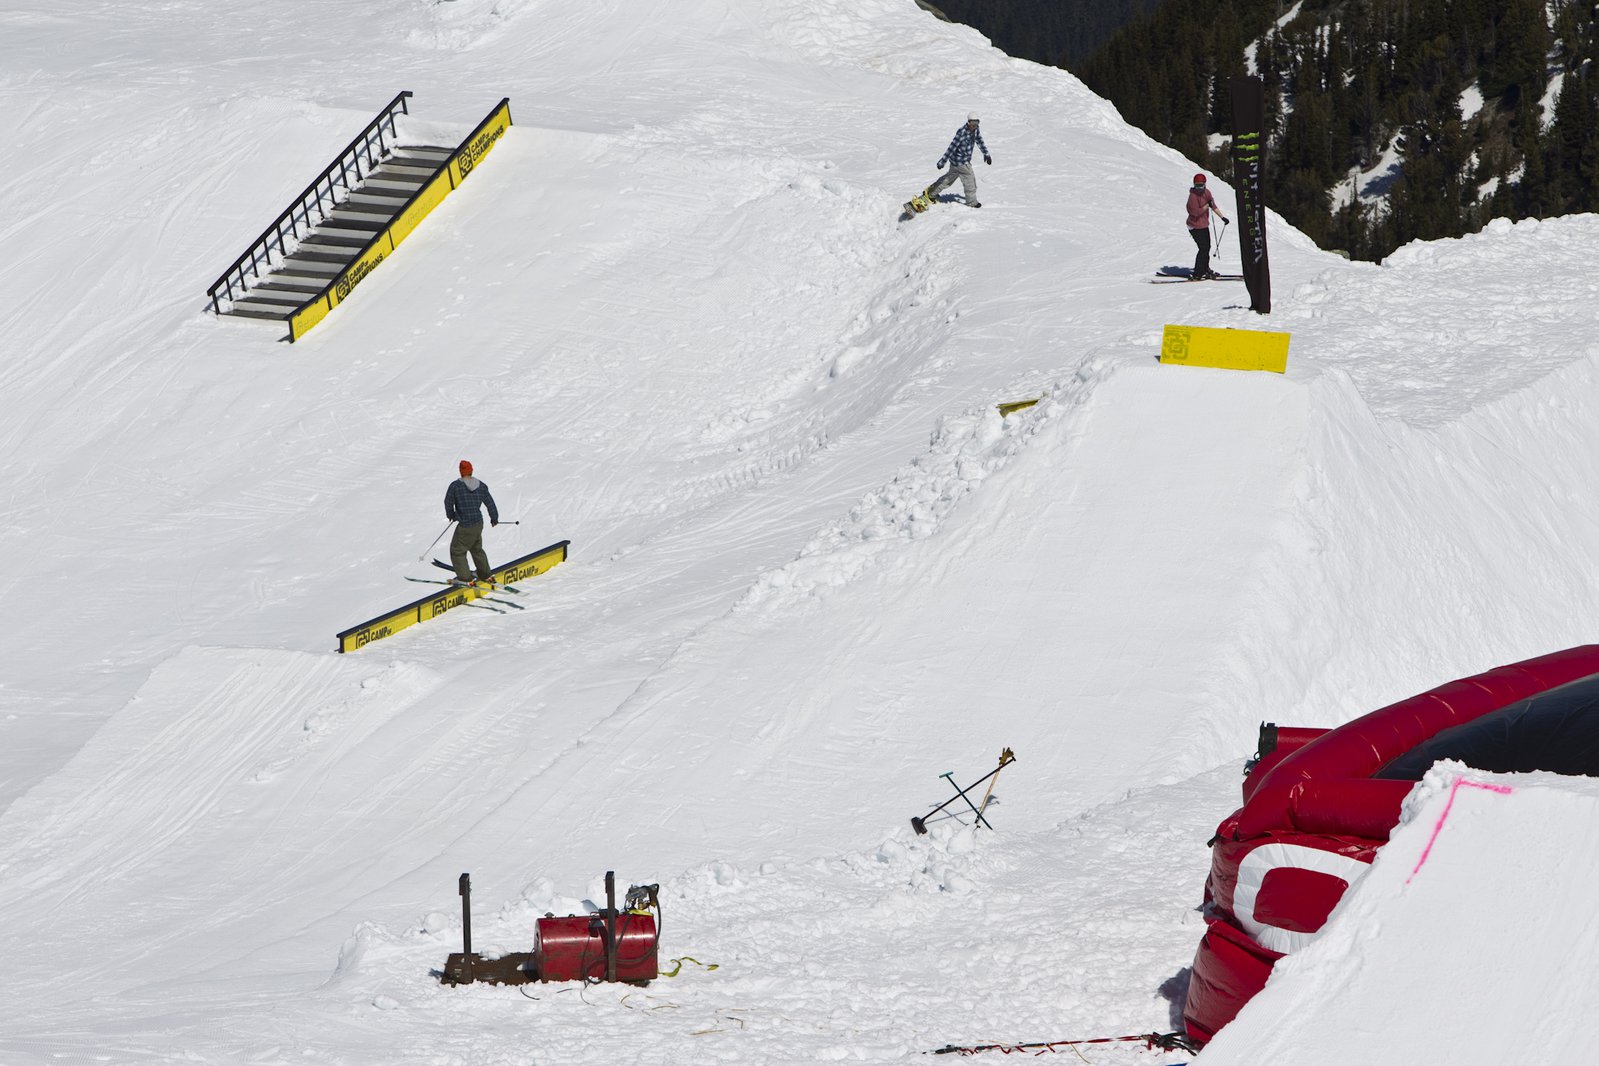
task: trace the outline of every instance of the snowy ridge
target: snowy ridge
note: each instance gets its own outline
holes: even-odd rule
[[[1080,406],[1094,379],[1108,373],[1104,367],[1082,369],[1077,379],[1064,388],[1048,388],[1036,406],[1004,418],[993,404],[944,420],[934,433],[926,454],[912,461],[888,484],[859,501],[850,513],[808,542],[795,562],[761,576],[739,604],[739,608],[765,607],[813,595],[821,587],[843,585],[858,578],[893,540],[919,540],[934,535],[945,517],[984,481],[1007,464],[1037,434],[1045,421],[1063,417],[1067,409]]]

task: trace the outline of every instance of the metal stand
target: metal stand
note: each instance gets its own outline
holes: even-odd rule
[[[462,900],[463,951],[449,955],[442,971],[435,971],[442,983],[450,985],[470,984],[479,981],[492,984],[522,984],[535,979],[528,969],[533,959],[532,953],[510,953],[493,960],[486,960],[472,951],[470,896],[470,877],[468,873],[461,873],[458,890]]]
[[[947,780],[955,790],[957,795],[921,817],[912,817],[911,824],[917,835],[927,834],[926,819],[942,811],[957,799],[963,800],[976,817],[976,823],[992,829],[984,816],[984,812],[992,795],[994,784],[993,780],[1004,767],[1017,759],[1008,747],[1003,749],[997,767],[964,789],[954,783],[952,771],[939,775]],[[983,799],[981,805],[973,804],[967,793],[985,782],[990,782],[988,790]]]

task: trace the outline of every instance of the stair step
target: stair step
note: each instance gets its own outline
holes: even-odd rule
[[[386,228],[391,220],[390,216],[358,212],[345,212],[340,209],[333,212],[323,224],[347,230],[352,230],[375,234]]]
[[[383,226],[370,227],[352,224],[342,224],[335,221],[322,223],[311,237],[324,236],[356,240],[362,246],[371,241],[376,234],[382,232]]]
[[[326,284],[325,280],[274,274],[265,282],[252,287],[248,293],[280,293],[286,295],[294,295],[303,301],[317,294]]]
[[[286,259],[274,272],[294,273],[327,277],[336,276],[343,268],[343,262],[331,262],[325,257],[310,258],[297,252]]]
[[[391,157],[371,172],[372,176],[392,176],[406,178],[427,178],[437,173],[440,168],[433,161],[407,160],[398,160]]]
[[[307,245],[303,243],[285,263],[304,264],[320,264],[334,267],[333,273],[337,273],[354,258],[359,249],[326,245]]]
[[[363,205],[380,208],[392,217],[405,205],[411,195],[406,193],[387,193],[380,191],[358,191],[350,196],[340,207],[348,207]]]
[[[328,287],[338,275],[333,275],[333,278],[318,278],[307,273],[284,273],[279,277],[284,281],[291,281],[295,284],[315,284],[316,288],[304,293],[308,300]]]
[[[390,191],[403,192],[409,195],[422,187],[426,182],[425,178],[415,179],[403,176],[392,176],[370,175],[358,191]]]
[[[351,222],[344,219],[336,219],[328,223],[328,229],[335,233],[344,233],[345,237],[359,237],[363,240],[371,240],[389,227],[389,222]]]
[[[309,248],[313,250],[330,249],[349,249],[352,254],[365,246],[370,240],[370,236],[360,235],[344,235],[337,233],[330,233],[320,228],[301,240],[298,251],[303,251]]]
[[[398,212],[399,207],[403,206],[403,202],[385,199],[383,203],[356,202],[344,201],[333,211],[330,217],[345,216],[358,216],[379,221],[386,225]]]
[[[289,310],[293,310],[304,304],[314,293],[309,294],[301,292],[288,293],[265,286],[257,286],[252,288],[235,303],[235,307],[241,302],[246,304],[279,307]]]
[[[295,308],[281,305],[266,304],[243,299],[234,303],[223,315],[263,320],[281,321],[288,320]]]
[[[456,149],[446,146],[416,145],[398,145],[393,154],[384,161],[397,157],[404,158],[408,156],[414,157],[433,158],[441,161],[448,159]]]
[[[353,202],[383,203],[391,201],[397,203],[403,203],[411,194],[411,190],[393,188],[382,186],[364,185],[352,192],[349,198],[341,202],[341,206]]]

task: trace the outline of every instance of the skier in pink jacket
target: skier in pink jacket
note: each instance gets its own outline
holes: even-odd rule
[[[1189,277],[1191,281],[1211,279],[1217,276],[1210,268],[1209,259],[1211,246],[1210,225],[1210,213],[1213,212],[1225,222],[1230,221],[1222,213],[1206,186],[1206,176],[1202,173],[1194,174],[1193,183],[1187,198],[1187,227],[1198,249],[1194,267]]]

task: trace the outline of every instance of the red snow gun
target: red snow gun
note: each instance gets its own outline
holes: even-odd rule
[[[463,950],[449,955],[442,971],[435,971],[442,984],[457,985],[474,983],[507,984],[560,981],[647,983],[658,976],[659,885],[630,886],[622,908],[617,908],[614,871],[605,874],[607,906],[589,914],[558,917],[550,913],[537,920],[533,952],[508,953],[491,960],[471,951],[470,874],[462,873],[459,883],[463,912]]]

